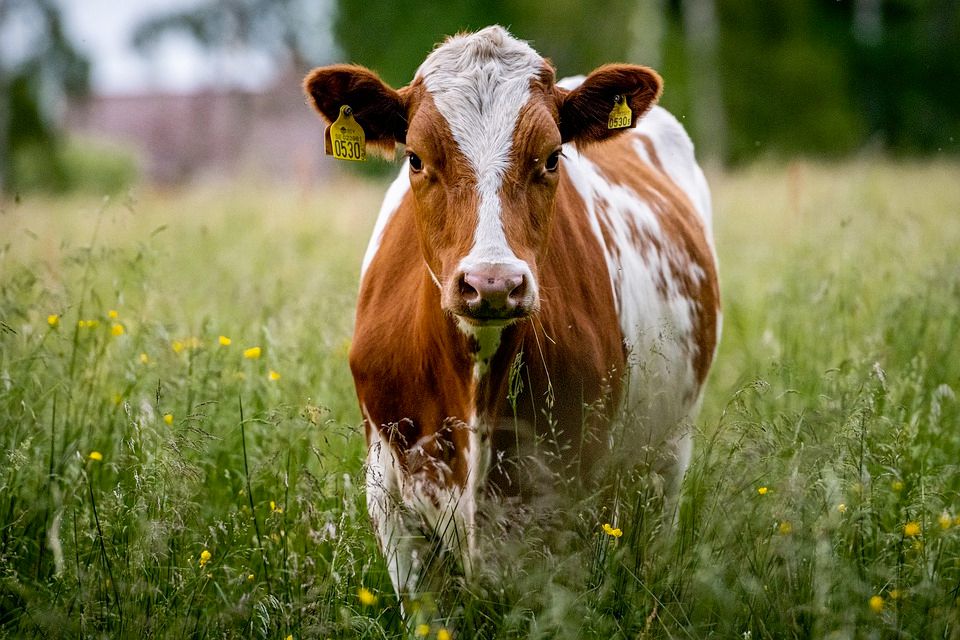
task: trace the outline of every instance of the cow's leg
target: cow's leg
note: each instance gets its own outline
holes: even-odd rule
[[[662,485],[663,515],[666,520],[672,520],[675,527],[679,522],[679,509],[681,485],[692,456],[693,441],[691,432],[693,427],[686,423],[679,426],[679,433],[665,443],[661,459],[655,470],[662,479]]]
[[[403,602],[435,587],[425,578],[434,562],[455,561],[469,579],[476,559],[476,496],[485,476],[485,466],[489,456],[484,454],[484,444],[476,430],[471,430],[468,449],[455,454],[467,456],[467,480],[464,488],[452,482],[448,464],[426,453],[423,445],[419,443],[405,453],[405,464],[401,465],[396,451],[382,435],[374,435],[368,450],[366,469],[366,483],[368,511],[395,590]]]
[[[405,468],[410,475],[404,479],[401,489],[404,504],[421,518],[423,527],[430,537],[437,539],[445,552],[451,555],[467,578],[471,575],[476,554],[476,531],[477,495],[485,481],[489,455],[489,440],[481,426],[467,424],[458,420],[449,420],[441,431],[422,438],[407,451]]]
[[[426,542],[420,532],[410,526],[410,517],[405,511],[401,496],[401,469],[395,453],[384,438],[374,438],[369,445],[366,463],[366,488],[368,513],[377,539],[387,565],[392,584],[402,603],[405,596],[412,596],[416,591],[422,572],[422,552]]]

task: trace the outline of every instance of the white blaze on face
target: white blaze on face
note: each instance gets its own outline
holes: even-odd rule
[[[478,197],[478,222],[471,250],[458,266],[464,272],[481,263],[512,265],[520,268],[531,286],[535,287],[529,267],[514,254],[507,241],[501,215],[500,189],[509,166],[514,131],[520,110],[529,101],[531,80],[542,70],[544,60],[526,43],[515,39],[501,27],[492,26],[475,33],[451,38],[433,52],[419,68],[417,75],[422,78],[440,114],[446,119],[455,141],[475,172]]]

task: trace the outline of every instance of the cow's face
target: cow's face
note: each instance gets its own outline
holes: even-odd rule
[[[631,125],[654,104],[660,92],[660,79],[653,70],[633,65],[609,65],[596,70],[571,92],[555,86],[553,68],[525,43],[515,40],[497,26],[476,33],[452,38],[427,57],[410,86],[395,92],[365,68],[341,65],[314,70],[305,80],[305,89],[327,121],[335,120],[342,104],[350,104],[371,145],[391,150],[396,141],[406,144],[406,166],[415,200],[422,258],[441,293],[441,305],[468,331],[479,326],[501,326],[536,312],[541,302],[537,266],[547,242],[563,167],[563,143],[583,144],[600,141],[623,130],[606,127],[616,100],[626,99],[632,110]]]

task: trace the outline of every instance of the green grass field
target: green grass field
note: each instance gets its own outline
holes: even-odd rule
[[[398,638],[425,633],[428,638],[960,638],[960,165],[853,161],[842,164],[763,165],[711,177],[724,300],[724,336],[704,404],[678,528],[669,536],[645,510],[646,483],[621,482],[621,538],[603,532],[603,505],[579,504],[553,522],[528,522],[510,562],[494,563],[474,583],[456,590],[425,628],[405,628],[366,518],[361,464],[364,447],[346,359],[360,261],[383,186],[343,178],[313,191],[236,184],[162,193],[145,191],[110,200],[26,198],[2,203],[0,230],[0,637],[171,638]]]

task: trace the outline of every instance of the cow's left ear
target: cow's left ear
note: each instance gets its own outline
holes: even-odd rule
[[[376,147],[386,154],[392,154],[396,142],[404,142],[407,128],[406,106],[402,90],[395,90],[381,80],[373,71],[359,65],[334,65],[316,68],[307,75],[303,84],[304,90],[314,107],[329,124],[335,121],[339,115],[341,106],[350,105],[355,121],[363,128],[367,145]]]
[[[622,132],[625,128],[609,128],[608,124],[618,96],[626,100],[632,112],[630,127],[635,126],[637,121],[657,102],[662,90],[662,80],[654,70],[643,66],[623,64],[609,64],[601,67],[592,72],[581,85],[570,91],[558,90],[559,126],[563,142],[574,142],[580,145],[601,141]]]

